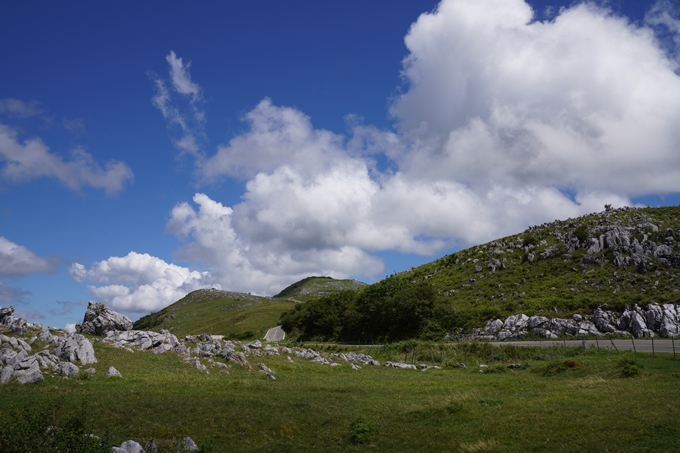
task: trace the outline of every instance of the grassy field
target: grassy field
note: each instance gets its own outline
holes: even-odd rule
[[[130,352],[95,343],[97,374],[79,379],[46,378],[45,382],[23,386],[12,384],[0,387],[0,423],[13,410],[35,409],[59,403],[61,408],[54,412],[54,424],[84,408],[92,432],[115,444],[131,438],[143,443],[152,438],[168,452],[185,436],[190,436],[200,445],[212,445],[214,452],[350,452],[369,451],[392,452],[511,452],[524,451],[661,452],[680,451],[680,362],[669,355],[650,355],[564,348],[550,349],[498,348],[480,342],[445,346],[410,341],[364,351],[381,360],[435,363],[445,366],[443,370],[416,371],[367,366],[356,372],[347,366],[332,367],[315,364],[294,356],[292,364],[283,356],[249,358],[253,366],[260,360],[276,372],[276,381],[268,379],[261,373],[233,366],[228,374],[219,374],[215,367],[207,374],[185,364],[174,354],[155,355],[148,352]],[[124,377],[104,379],[102,373],[113,364]],[[358,349],[349,347],[309,345],[324,352]],[[509,370],[506,365],[513,362],[528,363],[523,369]],[[454,368],[455,363],[467,361],[468,369]],[[480,372],[479,363],[489,364]]]

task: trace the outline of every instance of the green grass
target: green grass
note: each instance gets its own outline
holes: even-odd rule
[[[285,298],[301,302],[306,302],[310,300],[316,299],[322,296],[336,293],[348,290],[356,290],[367,285],[356,280],[345,279],[347,280],[337,280],[330,277],[322,277],[312,276],[299,281],[287,287],[278,294],[272,297],[277,298]]]
[[[550,350],[494,347],[476,342],[441,347],[433,343],[404,342],[369,351],[376,358],[443,364],[444,370],[414,371],[365,366],[357,372],[344,365],[340,367],[320,366],[295,357],[292,364],[282,356],[251,358],[251,363],[263,362],[275,371],[277,380],[233,366],[227,376],[212,369],[208,375],[186,365],[175,354],[132,353],[96,343],[97,374],[86,378],[67,380],[48,376],[44,382],[25,386],[11,384],[0,388],[0,424],[12,408],[30,408],[56,401],[63,404],[58,419],[67,419],[85,406],[94,433],[116,444],[131,438],[143,443],[152,438],[168,452],[185,436],[190,436],[201,446],[211,441],[215,452],[352,452],[356,451],[413,452],[492,451],[496,452],[611,451],[678,451],[680,447],[680,362],[667,356],[588,350],[585,354],[581,348],[557,348],[553,357]],[[505,371],[483,374],[477,367],[478,362],[490,364],[493,350],[494,366]],[[113,364],[123,375],[123,379],[102,378],[103,371]],[[310,345],[326,351],[358,350],[350,347]],[[622,377],[622,370],[633,363],[638,372],[631,377]],[[516,362],[529,363],[523,370],[508,370],[505,365]],[[545,373],[557,364],[564,370],[559,373]],[[456,363],[466,360],[468,369],[453,368]]]
[[[295,303],[290,301],[239,293],[220,292],[220,298],[198,297],[200,291],[189,294],[184,298],[160,311],[142,318],[133,324],[135,329],[144,330],[156,330],[167,329],[180,338],[189,335],[205,333],[237,338],[262,338],[267,329],[276,326],[282,313],[293,308]]]

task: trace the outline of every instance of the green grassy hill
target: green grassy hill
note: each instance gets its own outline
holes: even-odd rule
[[[413,283],[426,281],[434,286],[442,301],[453,306],[477,324],[491,318],[501,318],[518,313],[533,314],[548,313],[552,316],[563,316],[578,313],[588,314],[604,302],[613,308],[622,308],[626,305],[655,303],[679,303],[680,297],[680,207],[658,208],[623,208],[534,226],[521,233],[469,248],[400,274],[396,277]]]
[[[483,327],[488,320],[523,313],[529,316],[541,314],[547,317],[566,317],[575,313],[590,314],[597,307],[606,303],[611,309],[622,310],[625,306],[680,302],[680,207],[610,209],[577,218],[551,222],[528,228],[525,232],[466,249],[398,274],[353,293],[337,293],[296,308],[282,317],[283,328],[295,336],[308,339],[359,340],[382,338],[387,341],[409,337],[436,339],[453,330]]]
[[[354,289],[367,285],[355,280],[338,280],[327,277],[309,277],[291,285],[272,298],[242,293],[208,289],[194,291],[175,303],[157,312],[143,317],[134,323],[134,330],[156,330],[167,329],[178,337],[204,333],[222,335],[237,339],[248,339],[261,338],[267,329],[278,325],[281,314],[293,308],[296,303],[313,300],[325,295],[349,289]]]
[[[156,330],[167,329],[178,337],[204,333],[220,335],[238,339],[248,339],[261,338],[267,329],[277,325],[280,315],[294,306],[295,302],[235,292],[222,291],[213,289],[204,289],[192,292],[175,303],[157,312],[143,317],[134,323],[134,329],[143,330]]]
[[[337,280],[330,277],[322,277],[312,276],[299,281],[287,287],[273,298],[284,298],[304,302],[326,295],[336,293],[347,290],[354,290],[368,285],[364,283],[356,280]]]

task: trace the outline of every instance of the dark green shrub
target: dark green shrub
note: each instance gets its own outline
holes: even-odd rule
[[[625,378],[629,378],[637,376],[641,373],[641,369],[644,367],[634,359],[625,358],[618,362],[618,367],[621,369],[620,373],[621,377]]]
[[[364,443],[368,441],[370,437],[374,430],[374,426],[372,422],[364,415],[359,415],[350,422],[349,435],[349,439],[352,444],[356,445]]]

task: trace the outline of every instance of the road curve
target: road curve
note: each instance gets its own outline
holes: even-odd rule
[[[282,329],[281,326],[278,326],[268,330],[264,338],[265,340],[266,341],[271,342],[275,342],[282,341],[285,337],[285,333]]]

